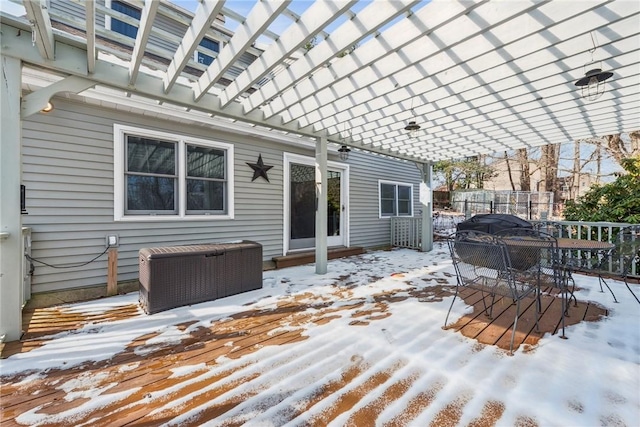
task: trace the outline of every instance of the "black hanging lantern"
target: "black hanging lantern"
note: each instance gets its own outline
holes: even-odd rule
[[[604,72],[599,68],[595,68],[586,72],[585,77],[582,78],[575,82],[575,86],[580,87],[583,98],[589,101],[593,101],[599,98],[605,92],[604,82],[608,79],[613,76],[613,72]]]
[[[417,134],[421,127],[414,121],[409,121],[407,125],[404,128],[404,130],[408,131],[411,138],[413,138],[417,137]]]
[[[591,56],[591,61],[585,64],[584,69],[587,70],[584,77],[575,82],[575,86],[580,87],[582,98],[583,98],[589,101],[593,101],[601,97],[605,90],[605,81],[614,75],[612,72],[602,72],[601,62],[594,60],[594,55],[598,47],[597,36],[596,32],[592,31],[590,34],[593,48],[588,50]]]
[[[342,145],[341,148],[338,149],[339,155],[339,159],[342,161],[347,161],[349,156],[349,152],[351,151],[346,145]]]

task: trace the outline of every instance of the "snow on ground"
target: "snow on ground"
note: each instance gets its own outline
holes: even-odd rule
[[[225,381],[240,384],[227,393],[182,412],[181,405],[206,393],[207,389],[192,388],[153,411],[175,414],[166,425],[178,425],[197,418],[207,407],[243,398],[228,411],[205,425],[220,425],[228,421],[254,426],[361,425],[387,424],[426,426],[451,412],[458,425],[468,425],[489,409],[496,410],[497,425],[586,426],[637,426],[640,419],[640,307],[620,282],[612,281],[620,303],[614,304],[610,294],[599,292],[598,278],[576,275],[578,299],[594,301],[609,309],[609,316],[598,322],[584,322],[567,328],[568,340],[547,334],[531,352],[518,349],[513,356],[494,346],[485,346],[454,331],[441,329],[452,296],[425,304],[414,297],[392,302],[382,314],[374,296],[395,289],[398,296],[413,289],[439,285],[443,280],[455,285],[454,271],[445,244],[436,241],[430,254],[405,249],[373,252],[359,256],[329,261],[328,274],[316,275],[314,264],[265,272],[261,290],[196,305],[99,324],[88,324],[82,330],[57,334],[39,348],[0,360],[0,374],[5,377],[22,373],[22,385],[43,377],[50,369],[63,369],[112,358],[142,336],[153,336],[135,352],[151,352],[160,347],[174,345],[199,328],[211,326],[243,311],[275,309],[285,301],[324,303],[336,311],[332,321],[291,323],[282,328],[301,328],[306,339],[288,344],[267,346],[238,358],[219,357],[214,364],[179,365],[171,376],[184,379],[180,387],[236,369]],[[110,385],[90,371],[60,385],[70,395],[86,401],[64,414],[45,415],[36,408],[20,415],[15,421],[27,425],[60,422],[104,405],[104,399],[124,399],[136,390],[109,394]],[[67,309],[83,313],[95,313],[137,303],[138,293],[68,305]],[[307,408],[310,400],[321,389],[338,382],[350,372],[358,373],[351,382]],[[451,316],[454,321],[470,309],[458,298]],[[370,321],[353,327],[354,314],[368,312]],[[338,310],[356,300],[364,303],[355,310]],[[319,309],[310,303],[304,313],[312,315]],[[137,369],[129,365],[119,368],[124,371]],[[147,399],[162,399],[150,392]],[[336,407],[352,402],[336,413]],[[363,416],[368,417],[366,423],[357,422]]]

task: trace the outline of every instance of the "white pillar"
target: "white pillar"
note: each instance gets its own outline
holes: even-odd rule
[[[422,208],[422,225],[421,248],[421,252],[427,252],[433,250],[433,209],[432,170],[432,163],[417,164],[421,174],[422,181],[420,184],[420,201]]]
[[[316,156],[315,166],[316,194],[315,241],[315,252],[316,274],[325,274],[327,271],[327,223],[328,219],[327,198],[327,140],[319,137],[316,141],[316,148],[315,152]]]
[[[0,183],[0,341],[6,342],[18,340],[22,333],[22,274],[21,231],[22,227],[20,203],[21,161],[21,127],[20,110],[21,88],[21,64],[19,60],[0,55],[2,66],[2,78],[0,92],[0,168],[2,177]]]

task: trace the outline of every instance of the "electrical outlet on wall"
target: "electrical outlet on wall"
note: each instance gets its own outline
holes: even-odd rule
[[[112,247],[117,247],[119,244],[119,240],[118,235],[107,235],[106,238],[106,246],[107,248]]]

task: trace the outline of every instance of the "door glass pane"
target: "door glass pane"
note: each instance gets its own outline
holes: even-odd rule
[[[340,231],[341,200],[340,188],[341,186],[341,181],[340,172],[334,171],[328,171],[328,188],[327,192],[328,216],[327,232],[328,236],[340,236]]]
[[[297,164],[290,164],[290,204],[291,216],[290,235],[291,239],[311,238],[315,237],[315,167]]]

